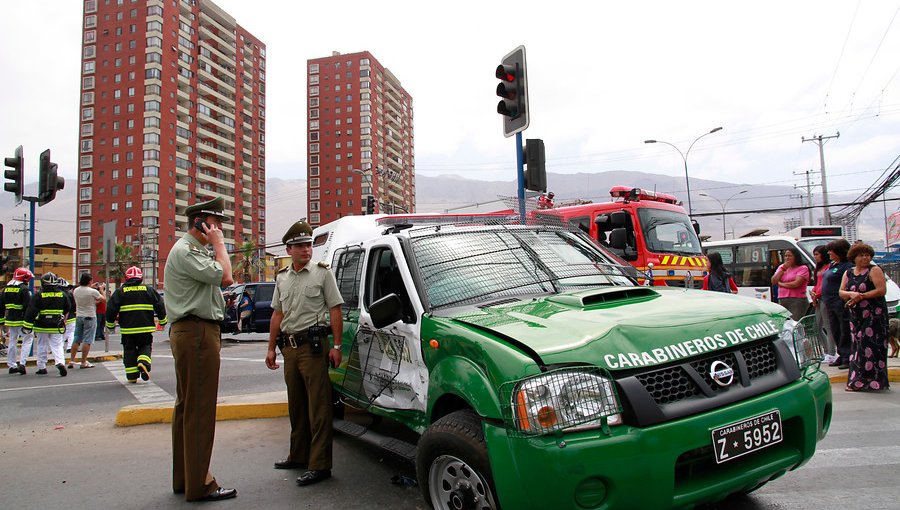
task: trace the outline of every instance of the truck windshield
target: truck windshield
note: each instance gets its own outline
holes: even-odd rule
[[[473,227],[457,228],[444,226],[410,230],[410,241],[431,308],[438,309],[516,296],[550,294],[599,286],[634,285],[634,268],[621,266],[602,252],[583,234],[552,227]]]
[[[701,255],[701,244],[686,214],[679,212],[670,211],[646,207],[638,208],[638,217],[648,251],[655,253],[666,253],[684,255]]]

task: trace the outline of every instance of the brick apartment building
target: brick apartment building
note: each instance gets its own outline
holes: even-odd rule
[[[197,201],[217,196],[224,196],[231,219],[224,227],[229,250],[250,240],[265,245],[265,45],[209,0],[84,0],[81,83],[76,264],[78,272],[98,271],[104,223],[116,220],[117,242],[132,246],[141,257],[146,281],[162,283],[166,254],[187,226],[184,208]]]
[[[316,226],[328,223],[343,216],[365,214],[368,196],[374,197],[374,212],[383,213],[415,212],[415,173],[412,99],[396,77],[367,51],[349,54],[334,53],[330,56],[308,60],[308,207],[310,224]]]

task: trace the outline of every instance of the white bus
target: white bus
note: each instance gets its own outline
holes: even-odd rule
[[[808,237],[797,239],[788,235],[767,235],[738,238],[729,240],[704,242],[705,253],[717,252],[721,255],[726,268],[732,275],[739,290],[739,294],[777,302],[772,290],[771,279],[778,266],[783,262],[782,257],[784,250],[791,247],[799,249],[803,257],[802,262],[810,269],[811,279],[809,283],[810,289],[815,283],[815,264],[812,252],[815,247],[841,237],[836,235]],[[900,287],[885,275],[888,279],[886,299],[891,315],[895,317],[900,300]],[[824,229],[829,227],[815,227]]]

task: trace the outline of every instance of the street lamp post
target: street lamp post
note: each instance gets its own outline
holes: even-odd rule
[[[363,176],[364,183],[368,182],[369,192],[365,197],[371,196],[375,197],[373,186],[371,171],[367,172],[360,169],[351,169],[352,172],[357,173]],[[363,201],[363,207],[365,207],[365,201]]]
[[[687,151],[683,152],[675,145],[669,142],[651,139],[644,142],[645,144],[660,143],[668,145],[674,148],[682,157],[684,165],[687,192],[688,210],[689,217],[692,213],[690,189],[687,160],[689,154],[694,144],[702,138],[710,134],[714,133],[723,129],[721,126],[713,129],[697,137],[690,145]]]
[[[737,196],[748,192],[748,190],[742,190],[732,195],[724,201],[724,203],[715,197],[704,193],[699,193],[700,196],[703,196],[714,200],[721,206],[722,210],[723,236],[723,240],[727,239],[726,238],[726,234],[725,215],[726,207],[729,201]]]

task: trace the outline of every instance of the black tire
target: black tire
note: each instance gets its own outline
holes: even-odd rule
[[[493,480],[480,417],[471,410],[461,410],[440,418],[427,429],[418,442],[416,465],[418,481],[425,500],[432,508],[443,510],[460,508],[478,510],[499,509],[493,486]]]

